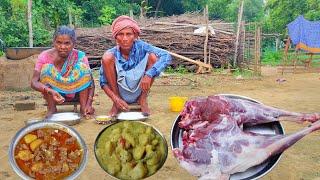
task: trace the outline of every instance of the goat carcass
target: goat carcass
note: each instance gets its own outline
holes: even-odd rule
[[[188,170],[190,173],[203,179],[229,179],[230,175],[239,172],[245,171],[249,168],[266,161],[269,157],[282,152],[306,135],[320,128],[319,114],[305,114],[286,111],[271,107],[244,99],[232,98],[226,96],[219,95],[206,98],[199,98],[188,101],[180,115],[181,119],[178,126],[184,130],[182,137],[183,147],[173,149],[174,156],[179,160],[181,166]],[[276,121],[287,120],[301,123],[307,121],[314,124],[300,131],[290,135],[266,135],[250,132],[244,132],[242,128],[243,123],[252,125]]]

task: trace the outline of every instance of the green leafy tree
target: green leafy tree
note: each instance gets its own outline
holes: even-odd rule
[[[100,20],[102,17],[106,15],[107,14],[103,14],[105,10],[102,10],[105,6],[112,7],[116,10],[116,13],[114,17],[121,15],[129,15],[130,8],[132,11],[133,9],[134,14],[138,14],[139,12],[139,3],[141,2],[130,0],[132,1],[126,0],[93,0],[89,1],[83,1],[85,2],[80,1],[76,3],[79,6],[84,10],[84,15],[83,13],[84,18],[84,22],[86,25],[93,26],[99,26],[102,21]]]
[[[233,1],[231,0],[209,0],[208,3],[209,15],[211,19],[226,19],[227,15],[226,7]]]
[[[268,0],[266,6],[266,12],[267,16],[265,20],[264,27],[265,30],[271,32],[275,32],[284,33],[286,30],[286,25],[292,21],[297,17],[300,15],[303,15],[308,12],[308,1],[294,0]]]
[[[69,0],[62,0],[64,1],[58,0],[43,0],[42,2],[42,6],[46,8],[47,16],[49,18],[50,26],[52,27],[56,27],[63,24],[68,24],[68,19],[69,21],[68,14],[68,9],[70,8],[72,9],[74,5],[74,3]]]
[[[11,47],[18,46],[22,47],[24,46],[28,46],[28,29],[26,13],[27,9],[27,1],[23,0],[8,1],[2,0],[1,4],[0,13],[0,37],[5,43],[7,47]],[[47,46],[51,41],[51,37],[50,28],[49,31],[44,23],[44,17],[46,12],[44,8],[39,7],[39,1],[34,1],[34,5],[32,10],[33,18],[33,22],[34,44],[36,46]]]
[[[171,15],[175,15],[184,13],[184,11],[182,1],[178,0],[173,0],[169,1],[164,1],[164,2],[161,9],[164,13],[165,11],[165,15],[169,16]]]
[[[158,11],[161,11],[163,15],[167,16],[180,14],[184,13],[183,1],[179,0],[172,0],[168,1],[162,0],[160,5],[162,6],[158,7]],[[148,0],[148,8],[149,12],[153,12],[156,10],[157,4],[159,0]],[[147,14],[150,16],[153,16],[153,14],[151,13]]]
[[[185,12],[189,12],[202,11],[207,3],[209,1],[207,0],[185,0],[183,1],[182,2],[183,8]]]
[[[0,30],[0,38],[5,42],[6,46],[16,46],[22,44],[20,45],[27,46],[28,44],[28,33],[26,17],[27,3],[22,0],[15,0],[11,1],[3,1],[2,4],[7,6],[1,6],[4,8],[0,8],[1,23]]]
[[[73,4],[69,6],[69,9],[68,9],[71,16],[71,18],[73,21],[73,25],[78,26],[80,26],[82,24],[83,18],[84,10],[80,8]]]
[[[264,14],[264,4],[263,0],[244,0],[244,4],[243,17],[246,22],[258,22],[263,20]],[[233,1],[227,5],[227,8],[224,14],[224,15],[223,19],[227,20],[231,22],[236,22],[238,17],[238,12],[240,4],[240,0],[235,0]]]
[[[310,19],[311,20],[320,20],[320,0],[307,0],[308,4],[308,12],[305,14],[306,18]]]
[[[101,14],[98,19],[100,20],[101,24],[105,25],[107,24],[111,24],[113,20],[115,17],[116,13],[116,9],[113,7],[108,6],[104,6],[101,11]]]

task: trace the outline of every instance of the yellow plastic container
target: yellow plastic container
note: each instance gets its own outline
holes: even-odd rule
[[[170,110],[174,112],[178,112],[182,111],[183,108],[185,103],[186,102],[188,98],[187,97],[173,96],[174,97],[169,97]]]

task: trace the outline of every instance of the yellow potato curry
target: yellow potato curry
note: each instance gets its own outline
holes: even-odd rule
[[[78,168],[81,161],[83,152],[76,138],[72,136],[66,132],[62,130],[53,128],[42,128],[30,132],[21,138],[16,146],[14,153],[17,164],[24,173],[32,178],[37,179],[62,179],[68,176],[74,172]]]

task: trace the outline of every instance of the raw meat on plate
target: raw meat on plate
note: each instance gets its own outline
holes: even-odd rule
[[[181,119],[178,126],[184,130],[182,137],[183,147],[173,149],[174,156],[179,160],[180,165],[186,169],[192,174],[202,179],[229,179],[230,175],[239,172],[245,171],[249,168],[262,163],[272,156],[282,152],[306,135],[312,132],[320,129],[320,116],[317,112],[308,114],[302,113],[290,112],[243,99],[236,99],[221,95],[217,95],[206,98],[198,98],[188,101],[180,115]],[[308,122],[312,123],[310,126],[290,135],[267,135],[256,133],[242,131],[243,124],[253,125],[277,121],[286,120],[299,123]]]

